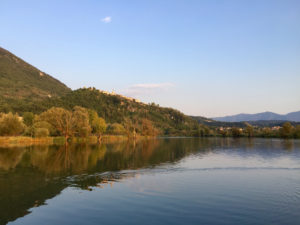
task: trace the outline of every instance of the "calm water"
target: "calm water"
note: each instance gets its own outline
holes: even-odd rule
[[[228,224],[232,225],[267,224],[300,225],[300,140],[260,139],[224,139],[220,138],[190,139],[179,138],[177,139],[161,139],[135,143],[125,143],[94,145],[21,147],[11,148],[0,148],[0,224],[44,224],[140,224],[203,224],[207,225]]]

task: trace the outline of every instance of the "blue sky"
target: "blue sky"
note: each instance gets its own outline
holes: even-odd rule
[[[0,0],[0,45],[41,70],[57,78],[73,89],[91,86],[104,90],[113,91],[135,97],[146,102],[153,102],[178,109],[187,114],[211,117],[242,113],[253,113],[267,111],[282,113],[300,110],[300,1],[252,0],[247,1],[215,0],[152,0],[147,1],[119,0],[95,1],[87,0],[77,1],[45,0],[30,1]]]

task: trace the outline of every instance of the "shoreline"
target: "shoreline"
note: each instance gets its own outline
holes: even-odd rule
[[[39,145],[63,145],[67,143],[72,144],[89,144],[114,143],[126,141],[135,141],[155,139],[172,138],[222,138],[227,139],[225,138],[242,139],[248,139],[250,140],[255,138],[270,139],[294,140],[296,140],[299,138],[292,138],[270,137],[245,137],[243,136],[239,137],[235,137],[227,136],[229,137],[217,136],[200,137],[182,136],[138,136],[135,138],[129,137],[125,135],[105,135],[101,137],[101,141],[99,142],[97,136],[91,136],[83,138],[81,137],[73,137],[67,141],[64,137],[60,136],[56,137],[47,137],[39,138],[35,137],[19,136],[12,136],[0,137],[0,147],[23,147]]]
[[[60,136],[54,137],[42,137],[42,138],[22,136],[8,136],[0,137],[0,147],[23,147],[35,145],[63,145],[67,143],[74,144],[88,143],[89,144],[110,143],[114,143],[122,141],[135,140],[135,141],[142,140],[152,139],[157,137],[142,136],[138,136],[135,138],[129,137],[125,135],[103,135],[100,142],[98,141],[98,137],[94,136],[84,137],[73,137],[71,138],[67,141],[64,137]]]

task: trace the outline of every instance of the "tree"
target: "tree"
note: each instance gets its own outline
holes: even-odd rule
[[[90,125],[93,126],[91,124],[93,120],[94,120],[99,117],[97,112],[96,111],[92,109],[88,109],[89,119]]]
[[[129,137],[133,136],[131,137],[135,138],[136,134],[135,135],[136,129],[132,121],[133,120],[128,119],[130,118],[125,118],[124,123],[124,127],[126,131],[128,137]]]
[[[296,138],[300,138],[300,125],[298,125],[295,127],[294,136]]]
[[[97,112],[93,110],[88,110],[89,116],[89,121],[92,131],[93,134],[97,135],[99,142],[101,138],[101,136],[105,133],[107,126],[105,120],[101,117],[99,117]]]
[[[208,126],[203,126],[204,132],[204,136],[209,136],[211,132]]]
[[[241,135],[241,133],[240,128],[236,127],[232,127],[231,132],[233,137],[240,137]]]
[[[53,128],[57,130],[59,134],[63,136],[67,139],[72,136],[73,136],[75,128],[73,121],[73,119],[72,112],[62,108],[58,107],[53,107],[48,110],[44,112],[40,115],[41,120],[45,121],[50,124]]]
[[[142,135],[145,136],[156,136],[158,133],[157,129],[154,127],[151,121],[147,119],[143,119],[142,122]]]
[[[245,129],[245,134],[246,132],[247,137],[253,137],[253,135],[254,131],[253,126],[249,125],[247,125]]]
[[[228,131],[227,130],[222,128],[223,129],[218,129],[217,133],[218,132],[222,137],[227,137],[228,135]]]
[[[49,130],[46,128],[36,128],[34,131],[35,138],[36,137],[40,137],[38,138],[45,137],[49,136]]]
[[[43,128],[48,130],[50,135],[57,136],[55,135],[59,135],[56,130],[52,125],[45,121],[40,120],[40,117],[36,116],[35,120],[34,121],[33,128],[34,132],[36,129]]]
[[[286,122],[285,122],[279,132],[280,132],[280,136],[284,138],[288,138],[292,137],[294,127],[290,124],[292,123]]]
[[[19,135],[24,132],[25,126],[21,118],[16,114],[12,114],[11,112],[7,114],[3,114],[0,119],[0,135],[5,136],[14,136]]]
[[[108,130],[110,134],[121,135],[125,134],[126,132],[125,128],[123,127],[124,126],[118,123],[115,123],[111,125],[108,128]]]
[[[90,134],[91,130],[91,127],[89,121],[89,115],[88,110],[82,107],[76,106],[75,106],[73,110],[72,117],[72,121],[74,129],[74,133],[79,136],[82,137],[86,137]]]
[[[101,117],[99,117],[95,119],[92,124],[93,130],[93,131],[97,136],[98,134],[99,139],[105,132],[107,127],[105,120]]]
[[[271,137],[272,135],[272,130],[268,127],[264,127],[261,132],[263,133],[261,133],[263,137]]]
[[[25,125],[29,127],[33,125],[34,119],[34,114],[31,112],[25,112],[23,115],[23,121]]]

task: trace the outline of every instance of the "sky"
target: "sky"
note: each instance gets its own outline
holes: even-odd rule
[[[279,1],[273,0],[158,0],[105,0],[63,0],[35,0],[0,0],[0,45],[39,69],[55,77],[73,89],[84,87],[95,87],[102,90],[112,91],[136,98],[147,103],[154,102],[162,106],[175,108],[189,115],[212,117],[230,115],[240,113],[254,113],[270,111],[282,114],[300,110],[300,1],[283,0]]]

